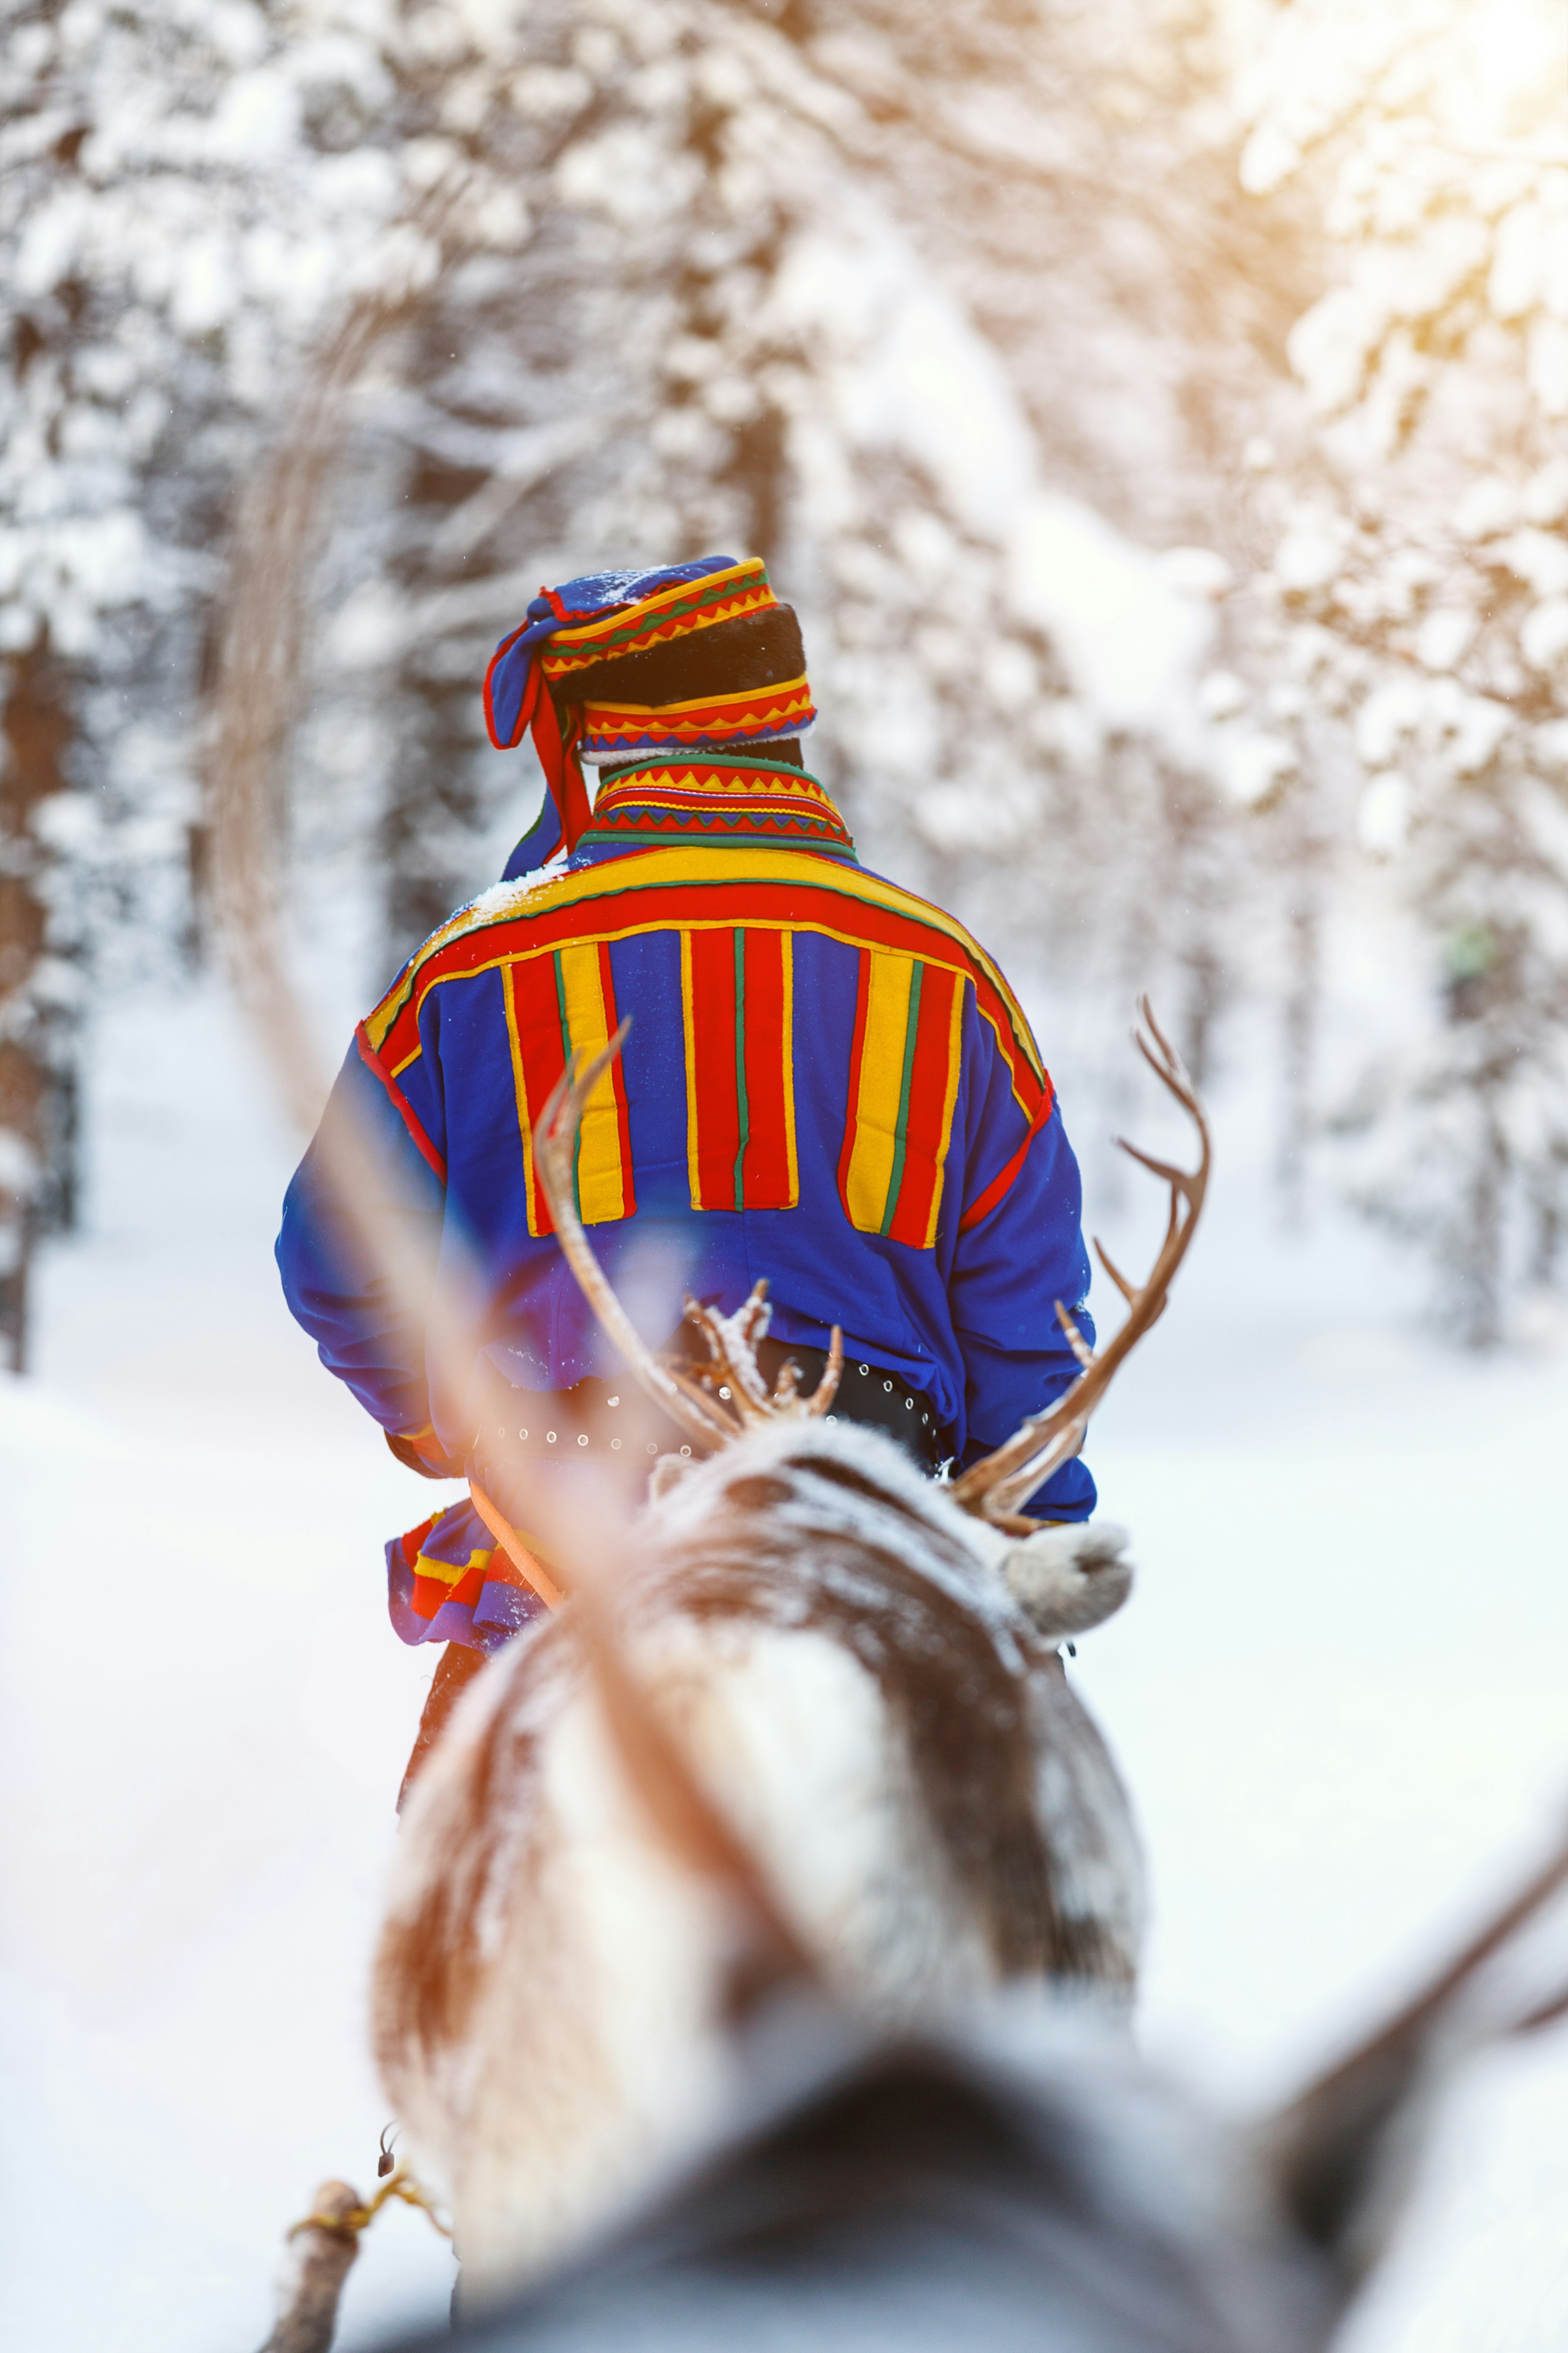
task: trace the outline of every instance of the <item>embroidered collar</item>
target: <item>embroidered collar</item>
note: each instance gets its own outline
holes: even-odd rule
[[[672,846],[684,841],[721,848],[765,842],[776,848],[797,848],[858,864],[852,838],[821,782],[804,769],[759,758],[649,759],[603,782],[581,847],[585,849]]]

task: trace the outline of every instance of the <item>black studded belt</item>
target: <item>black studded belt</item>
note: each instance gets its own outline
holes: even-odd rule
[[[837,1397],[825,1419],[868,1424],[884,1430],[927,1473],[934,1473],[946,1454],[929,1398],[910,1388],[900,1376],[880,1366],[846,1355]],[[800,1367],[802,1394],[814,1394],[826,1362],[826,1352],[815,1347],[763,1342],[758,1355],[776,1347],[779,1365],[790,1358]],[[763,1360],[763,1368],[771,1380],[777,1376]]]
[[[500,1451],[510,1457],[529,1460],[642,1460],[648,1463],[668,1453],[692,1455],[696,1451],[684,1431],[628,1377],[616,1382],[590,1376],[565,1390],[533,1390],[511,1386],[498,1371],[483,1389],[477,1442],[481,1452]]]
[[[590,1376],[565,1390],[542,1391],[514,1387],[493,1366],[480,1394],[474,1454],[482,1484],[487,1472],[496,1489],[507,1486],[506,1464],[535,1461],[595,1461],[651,1467],[662,1455],[693,1456],[702,1450],[629,1378],[612,1381]],[[884,1430],[928,1472],[935,1472],[944,1454],[931,1401],[885,1367],[847,1356],[837,1398],[826,1419],[869,1424]],[[799,1367],[801,1394],[814,1394],[826,1362],[826,1352],[813,1346],[763,1339],[757,1349],[759,1366],[766,1381],[774,1382],[786,1361]],[[684,1331],[669,1356],[683,1353]]]

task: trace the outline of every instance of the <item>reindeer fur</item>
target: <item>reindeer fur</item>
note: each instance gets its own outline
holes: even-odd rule
[[[752,1430],[652,1500],[637,1525],[614,1603],[617,1638],[648,1702],[750,1850],[830,1993],[872,2021],[897,2028],[939,2020],[1004,1984],[1078,1983],[1125,2000],[1133,1980],[1142,1908],[1141,1860],[1125,1796],[1099,1734],[1068,1687],[1052,1641],[1110,1614],[1130,1581],[1116,1537],[1064,1528],[1014,1542],[961,1511],[875,1431],[814,1420]],[[417,2170],[450,2201],[468,2284],[486,2298],[568,2251],[710,2132],[729,2094],[729,2034],[736,1990],[736,1922],[722,1895],[659,1845],[625,1775],[570,1606],[516,1641],[473,1684],[412,1796],[374,1978],[376,2055]]]

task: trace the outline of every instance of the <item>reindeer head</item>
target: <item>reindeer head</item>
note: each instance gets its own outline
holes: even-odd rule
[[[1201,1213],[1212,1155],[1202,1102],[1144,998],[1133,1040],[1155,1074],[1194,1122],[1200,1146],[1196,1169],[1180,1170],[1122,1141],[1121,1147],[1170,1186],[1167,1231],[1153,1267],[1141,1285],[1129,1282],[1096,1240],[1100,1262],[1129,1304],[1129,1316],[1112,1340],[1100,1352],[1090,1351],[1065,1303],[1057,1302],[1057,1314],[1082,1370],[1057,1404],[1026,1420],[1005,1444],[960,1473],[938,1504],[928,1483],[920,1482],[927,1509],[951,1507],[949,1525],[967,1527],[970,1547],[1000,1569],[1015,1599],[1039,1632],[1051,1641],[1089,1630],[1120,1608],[1131,1586],[1123,1535],[1113,1527],[1050,1526],[1022,1515],[1017,1505],[1079,1451],[1088,1424],[1122,1362],[1160,1315]],[[806,1451],[841,1461],[846,1450],[828,1425],[844,1361],[841,1331],[835,1325],[826,1366],[816,1391],[802,1398],[795,1366],[787,1364],[771,1391],[758,1367],[756,1350],[772,1316],[763,1279],[736,1314],[726,1316],[686,1298],[686,1315],[708,1342],[709,1362],[693,1366],[668,1363],[645,1345],[596,1261],[576,1211],[573,1174],[577,1133],[585,1105],[624,1042],[630,1019],[585,1066],[575,1059],[548,1101],[540,1123],[535,1161],[563,1253],[596,1316],[640,1386],[689,1434],[700,1456],[726,1455],[739,1444],[762,1492],[785,1454],[798,1464]],[[689,1468],[679,1458],[666,1457],[653,1483],[656,1504]],[[897,1451],[874,1432],[856,1427],[849,1450],[870,1448],[877,1461]],[[767,1431],[790,1433],[785,1447],[743,1445]],[[721,1482],[725,1493],[745,1484],[742,1476]]]

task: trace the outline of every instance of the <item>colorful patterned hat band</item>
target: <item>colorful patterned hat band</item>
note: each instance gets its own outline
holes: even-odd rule
[[[499,645],[484,681],[484,707],[490,741],[500,750],[515,746],[529,729],[541,760],[560,839],[572,850],[589,822],[589,805],[580,761],[600,765],[652,753],[775,744],[799,735],[816,717],[805,677],[766,689],[662,706],[601,703],[569,705],[564,733],[548,686],[606,660],[655,649],[716,625],[768,610],[776,605],[763,561],[715,556],[658,570],[588,575],[542,592],[530,604],[525,623]],[[540,861],[554,850],[540,841]]]
[[[700,560],[706,570],[696,578],[676,576],[691,573],[693,566],[677,567],[675,571],[640,575],[645,582],[669,583],[593,618],[560,628],[554,635],[542,658],[546,676],[554,681],[599,662],[651,650],[715,625],[773,607],[776,604],[763,560],[754,557],[737,564],[713,557]]]
[[[807,679],[804,676],[772,686],[658,706],[588,702],[583,705],[583,733],[576,750],[581,760],[598,766],[653,754],[763,747],[797,737],[810,727],[816,716]]]

